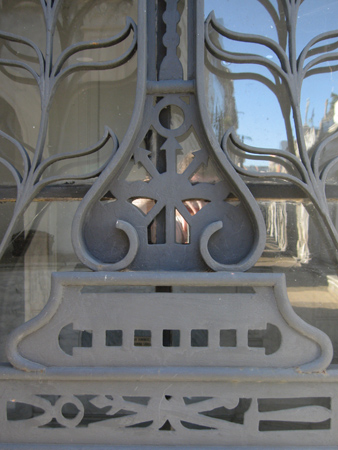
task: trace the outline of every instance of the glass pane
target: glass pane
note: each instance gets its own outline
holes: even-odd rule
[[[336,253],[331,241],[311,203],[307,202],[278,201],[261,203],[261,207],[264,214],[268,233],[266,248],[255,270],[260,270],[266,272],[285,273],[289,299],[296,313],[305,321],[322,330],[331,338],[334,348],[333,364],[338,364],[338,337],[336,324],[338,309],[337,297],[338,291],[337,264]],[[337,227],[338,202],[329,203],[332,220]]]
[[[13,168],[0,164],[1,184],[15,184],[13,173],[14,167],[23,177],[25,166],[22,145],[32,162],[34,153],[41,152],[41,160],[56,154],[80,151],[95,145],[103,138],[108,126],[121,141],[129,125],[134,103],[136,86],[136,57],[131,50],[131,57],[126,63],[115,68],[109,68],[112,63],[133,48],[134,31],[126,32],[125,39],[115,45],[109,44],[110,39],[127,29],[128,16],[136,21],[137,11],[137,0],[125,2],[108,2],[100,0],[80,1],[64,0],[60,9],[55,15],[57,19],[53,36],[47,35],[43,11],[40,0],[1,2],[0,31],[21,36],[22,42],[15,42],[5,34],[0,41],[0,59],[7,61],[15,61],[15,64],[2,62],[0,73],[1,92],[0,97],[1,116],[0,121],[0,155],[12,164]],[[91,174],[110,158],[115,145],[111,137],[99,151],[74,159],[66,159],[60,162],[55,162],[41,171],[41,177]],[[74,47],[81,42],[91,43],[75,50]],[[39,85],[39,77],[47,79],[49,73],[49,81]],[[46,75],[43,67],[42,58],[46,61]],[[54,58],[48,64],[50,53]],[[51,38],[51,46],[47,44]]]
[[[213,128],[223,148],[229,155],[234,165],[245,180],[269,181],[279,183],[280,195],[286,197],[286,181],[292,181],[302,187],[309,196],[309,200],[298,202],[284,200],[260,202],[267,226],[267,241],[265,251],[252,271],[285,272],[289,298],[295,310],[304,320],[328,333],[335,347],[334,365],[338,362],[338,344],[335,329],[337,306],[337,272],[336,243],[329,235],[327,229],[333,234],[337,228],[337,200],[326,202],[325,193],[334,192],[334,186],[328,186],[338,182],[336,159],[338,155],[338,69],[336,53],[338,42],[334,32],[337,28],[338,3],[330,0],[319,2],[312,0],[289,2],[295,27],[287,25],[286,1],[278,0],[262,1],[258,0],[228,1],[205,0],[205,17],[208,18],[205,71],[207,104]],[[332,224],[325,228],[319,215]],[[264,196],[268,197],[269,185],[265,183],[266,189]],[[316,208],[310,200],[315,200]]]
[[[216,0],[205,0],[205,16],[214,11],[217,22],[224,32],[220,33],[210,23],[208,34],[213,51],[218,50],[223,56],[220,60],[207,51],[205,76],[209,112],[215,132],[220,141],[230,126],[236,132],[239,143],[256,148],[251,152],[244,152],[228,144],[227,148],[235,164],[250,175],[261,174],[266,176],[272,172],[292,174],[301,178],[294,165],[288,160],[260,155],[255,149],[271,149],[287,151],[299,157],[303,148],[311,157],[322,141],[334,134],[338,127],[337,111],[338,77],[335,52],[338,45],[336,38],[314,40],[319,34],[337,29],[338,2],[329,1],[317,2],[313,0],[304,1],[293,13],[297,19],[297,27],[289,31],[286,21],[285,1],[277,0],[266,2],[255,0],[243,0],[240,4],[235,0],[220,2]],[[336,155],[337,139],[327,143],[319,159],[320,169]],[[337,183],[337,173],[334,167],[327,178],[332,183]],[[289,50],[295,46],[295,55]],[[235,33],[241,33],[240,39]],[[298,106],[298,94],[301,100]]]
[[[32,203],[13,233],[12,240],[0,262],[0,363],[6,361],[5,352],[6,336],[16,327],[34,317],[40,312],[47,302],[50,294],[52,272],[90,271],[81,264],[74,252],[71,240],[71,226],[75,212],[79,205],[79,201],[40,201]],[[155,292],[155,286],[87,286],[85,291],[94,295],[100,292],[134,292]],[[6,224],[13,211],[14,202],[0,203],[0,232],[5,233]],[[108,345],[118,345],[111,343],[110,335]]]
[[[338,315],[338,283],[335,252],[311,204],[285,200],[260,203],[268,231],[267,245],[253,272],[285,273],[289,298],[294,309],[303,319],[326,332],[332,340],[335,347],[334,363],[338,363],[338,331],[335,325]],[[79,263],[73,251],[70,235],[72,218],[78,205],[78,201],[68,202],[34,202],[26,213],[24,219],[16,231],[12,242],[0,264],[0,287],[1,291],[0,308],[0,361],[5,361],[4,347],[6,335],[21,323],[28,320],[39,313],[49,298],[51,273],[55,271],[70,271],[88,270]],[[13,203],[0,204],[0,218],[2,219],[12,211]],[[337,225],[338,218],[338,202],[330,202],[331,216]],[[135,292],[154,292],[156,287],[134,287]],[[118,292],[129,292],[131,288],[115,287]],[[88,292],[96,293],[97,287],[87,287]],[[175,287],[174,292],[184,292],[185,288]],[[108,288],[113,291],[113,287]]]
[[[337,311],[337,264],[335,250],[311,203],[284,200],[261,202],[268,235],[265,251],[253,271],[285,273],[290,301],[299,315],[328,334],[336,347],[333,363],[338,363],[338,333],[335,326]],[[78,202],[34,202],[12,234],[12,242],[0,263],[1,298],[0,303],[0,361],[5,361],[4,348],[5,336],[18,325],[39,313],[49,298],[51,272],[56,271],[88,270],[80,264],[72,249],[70,234],[71,224]],[[206,66],[206,84],[209,112],[219,141],[232,125],[236,131],[240,142],[258,148],[273,148],[289,152],[299,158],[294,122],[285,88],[265,66],[219,61],[209,54]],[[60,83],[51,106],[43,157],[63,152],[80,150],[96,143],[101,138],[105,124],[116,132],[121,141],[128,126],[135,97],[136,61],[135,55],[125,66],[104,71],[85,71],[71,74]],[[20,171],[24,170],[22,154],[15,140],[26,148],[29,155],[33,155],[37,143],[41,120],[40,94],[33,76],[16,68],[6,68],[0,72],[3,95],[0,99],[2,140],[1,154]],[[124,29],[126,15],[136,17],[136,2],[71,1],[67,0],[61,10],[54,42],[54,64],[62,51],[76,42],[110,37]],[[301,131],[309,156],[327,136],[333,136],[338,126],[338,97],[337,74],[334,62],[326,61],[319,70],[305,78],[300,94]],[[282,2],[271,1],[277,17],[264,7],[265,2],[246,0],[239,9],[235,0],[224,2],[206,0],[206,14],[213,8],[222,25],[238,32],[259,34],[276,41],[286,52],[287,42],[284,19],[280,21]],[[31,39],[45,53],[44,23],[39,1],[19,1],[4,3],[0,19],[1,29]],[[308,0],[301,5],[296,35],[298,55],[312,37],[333,27],[332,17],[337,17],[337,3],[328,2],[325,7],[317,8],[318,3]],[[89,172],[100,166],[111,153],[113,146],[111,141],[99,154],[88,155],[81,161],[53,165],[43,176]],[[113,51],[109,48],[85,50],[71,56],[65,63],[65,69],[73,64],[103,61],[120,56],[131,43],[132,35]],[[229,40],[212,33],[211,40],[220,49],[232,44],[230,51],[238,53],[254,53],[277,64],[279,59],[266,46]],[[296,173],[291,163],[285,166],[275,159],[259,159],[255,154],[251,159],[238,157],[237,162],[244,169],[259,172]],[[3,42],[0,48],[1,58],[21,58],[36,71],[40,68],[34,50],[18,44]],[[199,150],[199,143],[190,131],[182,140],[182,155],[176,163],[181,174],[192,159],[192,152]],[[4,234],[14,207],[14,202],[0,204],[0,231]],[[326,146],[320,168],[336,153],[336,142],[333,138]],[[218,181],[216,171],[209,165],[205,174],[195,173],[196,178]],[[149,228],[149,243],[159,242],[161,237],[154,221]],[[10,171],[2,167],[0,173],[2,184],[14,184]],[[329,205],[332,220],[337,226],[338,202],[333,200]],[[192,216],[191,206],[204,199],[190,199],[184,204]],[[138,338],[149,338],[148,330],[135,330]],[[175,127],[181,116],[173,111],[174,119],[168,126]],[[335,50],[335,43],[331,40],[322,52]],[[142,202],[141,211],[146,215],[150,210],[148,199],[140,198],[147,201],[147,208]],[[147,176],[131,170],[131,178]],[[329,178],[330,182],[338,182],[333,170]],[[26,27],[25,17],[28,13],[32,19]],[[309,57],[309,62],[320,53],[315,51]],[[226,337],[227,346],[233,338]],[[135,209],[140,207],[133,198]]]
[[[19,325],[35,316],[39,313],[48,300],[51,280],[51,273],[55,271],[69,271],[83,269],[74,254],[70,238],[71,222],[79,202],[34,202],[28,209],[12,236],[12,241],[0,262],[1,297],[0,304],[0,361],[5,361],[4,346],[7,334]],[[2,219],[12,213],[12,203],[5,203],[0,205],[0,212],[1,224],[4,223]]]

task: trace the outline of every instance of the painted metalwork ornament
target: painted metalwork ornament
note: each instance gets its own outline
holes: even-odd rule
[[[205,110],[203,61],[204,45],[202,36],[188,42],[185,50],[189,57],[190,72],[186,76],[176,50],[180,43],[177,24],[180,19],[176,1],[167,1],[163,19],[166,25],[163,40],[165,55],[161,60],[152,49],[152,35],[155,39],[155,24],[148,24],[148,44],[139,40],[138,45],[140,71],[144,67],[138,86],[139,96],[131,129],[113,158],[83,201],[75,218],[73,230],[73,240],[77,254],[84,264],[95,270],[118,270],[126,268],[133,270],[207,270],[244,271],[254,265],[263,250],[265,241],[265,226],[259,207],[217,143]],[[203,17],[195,18],[196,11],[194,6],[188,8],[190,20],[199,20],[202,27]],[[147,65],[141,59],[145,57],[148,61]]]

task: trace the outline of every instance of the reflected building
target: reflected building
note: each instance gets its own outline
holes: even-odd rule
[[[306,141],[309,154],[312,155],[313,151],[319,144],[338,130],[338,95],[332,92],[330,100],[326,100],[325,104],[324,115],[319,124],[318,128],[313,126],[308,128],[306,135],[307,139]],[[324,151],[321,156],[320,163],[320,167],[323,167],[338,154],[338,136],[327,144]],[[328,182],[331,183],[337,183],[337,170],[331,172]],[[304,128],[306,125],[305,121]]]
[[[0,342],[5,342],[7,334],[21,323],[34,317],[46,303],[51,281],[51,271],[72,270],[79,264],[74,254],[70,238],[71,219],[78,205],[77,201],[64,202],[47,199],[32,203],[25,213],[24,217],[12,236],[13,240],[0,262],[1,307],[0,324]],[[63,152],[74,152],[95,144],[103,135],[105,125],[111,127],[121,141],[128,127],[133,108],[136,89],[136,56],[129,63],[115,69],[82,71],[69,75],[59,84],[50,112],[44,148],[44,158]],[[137,17],[137,3],[133,0],[114,2],[100,0],[77,2],[64,0],[54,41],[54,53],[57,57],[67,47],[78,41],[93,41],[116,35],[126,26],[126,16]],[[1,92],[0,97],[0,130],[24,145],[31,157],[37,145],[41,117],[41,102],[39,89],[33,77],[26,71],[19,68],[2,66],[0,73]],[[44,52],[46,37],[43,12],[39,1],[13,0],[1,0],[0,30],[5,32],[21,35],[33,42]],[[46,172],[46,177],[62,173],[79,174],[93,171],[105,162],[113,147],[109,143],[103,150],[76,163],[56,164],[54,169]],[[69,59],[68,64],[113,60],[129,47],[130,39],[115,47],[85,50],[75,54]],[[38,59],[31,48],[16,42],[6,42],[2,39],[0,48],[2,60],[21,59],[28,63],[39,73]],[[8,140],[1,138],[0,156],[8,160],[22,172],[22,158],[13,144]],[[15,195],[10,200],[1,204],[0,235],[4,235],[13,211]],[[1,186],[14,187],[15,183],[12,175],[4,165],[0,165]],[[0,348],[0,362],[5,360],[3,344]]]
[[[214,57],[207,51],[205,57],[206,61],[205,76],[205,87],[207,106],[209,113],[211,122],[216,136],[220,143],[224,134],[231,127],[237,130],[238,126],[238,120],[235,97],[234,86],[230,69],[222,62],[218,59]],[[210,35],[213,42],[221,48],[221,36],[214,30]],[[224,20],[220,17],[218,20],[220,24],[224,25]]]

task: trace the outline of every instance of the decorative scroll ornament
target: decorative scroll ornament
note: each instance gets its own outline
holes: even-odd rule
[[[10,155],[0,156],[0,165],[5,166],[12,176],[17,189],[16,200],[11,219],[6,231],[0,242],[0,258],[2,257],[13,236],[14,232],[24,213],[32,201],[45,186],[69,180],[76,181],[90,179],[98,176],[107,165],[107,160],[99,168],[83,173],[74,174],[49,175],[48,170],[54,167],[58,162],[74,159],[79,163],[86,157],[100,151],[111,139],[113,148],[113,156],[118,146],[118,141],[115,133],[106,126],[103,135],[96,143],[83,149],[76,151],[72,149],[45,158],[45,152],[47,147],[50,111],[56,94],[62,82],[71,75],[80,71],[102,71],[119,67],[126,63],[136,52],[137,42],[136,25],[132,19],[127,17],[124,29],[113,37],[88,41],[77,42],[67,47],[53,58],[53,48],[55,51],[58,20],[63,4],[63,0],[46,1],[40,0],[45,22],[46,34],[45,51],[41,50],[36,43],[23,36],[0,30],[0,39],[13,55],[8,58],[0,57],[0,69],[9,77],[8,68],[15,69],[20,75],[22,81],[35,83],[38,89],[41,107],[41,112],[38,137],[32,154],[26,145],[0,129],[0,138],[13,146],[20,156],[21,164],[14,164]],[[99,50],[103,48],[112,48],[127,40],[132,35],[131,42],[128,49],[118,57],[109,60],[78,62],[72,62],[71,57],[85,50]],[[25,54],[11,49],[10,44],[19,44],[34,51],[38,69],[31,65],[32,60],[28,57],[26,62]],[[26,73],[26,77],[21,76]]]
[[[263,250],[265,241],[265,226],[259,207],[220,147],[214,135],[205,110],[203,68],[204,45],[202,36],[197,37],[196,48],[187,48],[187,54],[196,57],[191,75],[184,77],[182,64],[177,55],[177,48],[181,42],[176,28],[180,18],[176,1],[166,1],[167,9],[162,16],[167,28],[162,41],[167,52],[159,65],[151,46],[155,28],[148,30],[148,47],[144,39],[138,36],[138,93],[131,125],[119,149],[81,204],[74,219],[72,239],[78,256],[84,264],[95,270],[116,270],[127,268],[134,270],[215,270],[244,271],[254,265]],[[130,232],[118,226],[117,223],[124,223]],[[203,17],[200,11],[199,25],[203,26]]]
[[[270,89],[278,101],[285,124],[286,135],[293,136],[290,130],[295,129],[294,143],[289,138],[288,150],[252,147],[242,143],[231,129],[226,132],[222,140],[222,147],[227,155],[236,155],[241,160],[263,160],[272,162],[271,169],[267,172],[257,172],[243,167],[234,161],[233,165],[237,172],[248,177],[289,181],[300,188],[311,200],[332,240],[334,247],[338,252],[338,232],[335,224],[331,217],[330,210],[326,195],[326,187],[328,179],[337,168],[338,158],[336,151],[332,156],[328,149],[338,137],[337,129],[329,130],[318,141],[311,144],[311,148],[307,149],[305,130],[301,114],[300,100],[305,79],[317,74],[331,73],[337,70],[338,53],[336,53],[338,30],[328,31],[315,36],[297,53],[299,43],[297,39],[297,23],[304,0],[280,1],[278,8],[268,2],[260,2],[273,19],[278,30],[278,40],[274,40],[262,35],[236,32],[223,26],[216,18],[214,12],[210,13],[205,23],[205,42],[207,50],[217,59],[228,63],[251,66],[253,70],[242,74],[244,78],[255,79]],[[262,55],[245,51],[237,52],[224,48],[211,37],[216,33],[218,37],[225,37],[231,48],[231,43],[255,44],[256,48],[269,49],[276,58],[276,62]],[[270,78],[255,72],[255,67],[262,67],[270,73]]]

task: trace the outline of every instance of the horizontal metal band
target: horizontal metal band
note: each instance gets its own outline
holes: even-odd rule
[[[165,80],[161,81],[147,81],[147,94],[161,94],[182,93],[195,93],[195,81],[191,80]]]
[[[289,183],[272,183],[250,182],[246,185],[257,200],[285,200],[306,201],[310,201],[301,189]],[[44,187],[36,197],[34,201],[53,201],[57,200],[64,201],[74,201],[81,200],[89,190],[92,185],[63,184],[65,185],[52,185]],[[16,201],[16,188],[12,186],[2,186],[0,189],[0,202],[12,202]],[[338,185],[327,185],[326,188],[327,200],[338,200]],[[237,198],[231,197],[235,200]]]

